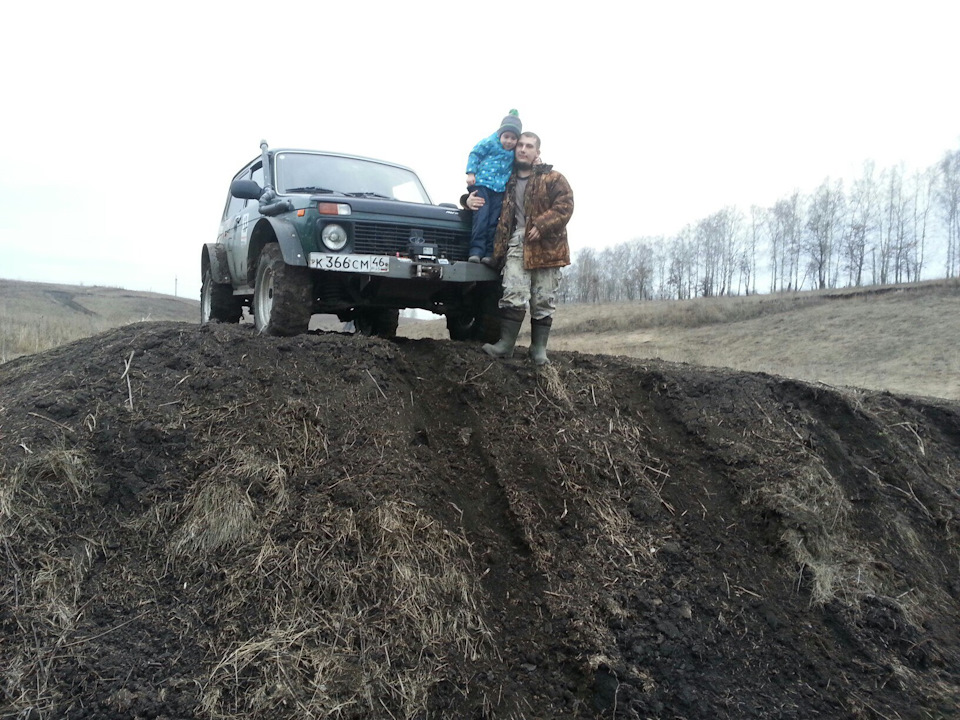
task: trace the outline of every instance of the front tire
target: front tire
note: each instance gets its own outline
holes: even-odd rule
[[[236,323],[240,321],[242,314],[242,300],[234,296],[231,285],[215,282],[209,267],[204,271],[201,292],[201,324],[207,324],[211,322]]]
[[[253,310],[256,328],[262,334],[277,336],[291,336],[307,332],[313,305],[312,279],[308,268],[288,265],[283,259],[279,245],[272,243],[264,247],[259,257],[253,299]]]

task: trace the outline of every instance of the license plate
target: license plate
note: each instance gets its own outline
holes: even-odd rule
[[[390,268],[390,256],[319,253],[310,253],[308,259],[309,267],[321,270],[328,270],[344,272],[371,273],[387,273]]]

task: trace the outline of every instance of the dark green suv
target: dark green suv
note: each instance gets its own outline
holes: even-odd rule
[[[312,313],[332,313],[364,334],[393,337],[396,333],[400,308],[419,308],[445,315],[451,339],[496,340],[499,336],[497,304],[500,290],[499,275],[484,265],[467,262],[470,227],[470,213],[451,204],[433,205],[417,175],[407,167],[366,158],[326,152],[270,148],[263,141],[260,156],[246,165],[232,180],[216,243],[205,244],[202,251],[201,322],[238,322],[247,306],[260,332],[273,335],[293,335],[307,331]]]

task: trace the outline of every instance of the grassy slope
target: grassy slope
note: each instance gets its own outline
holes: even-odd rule
[[[960,399],[960,283],[936,282],[909,286],[743,298],[720,298],[683,301],[596,305],[562,305],[557,311],[551,341],[552,349],[650,358],[770,373],[834,385],[845,385],[897,392]],[[400,332],[411,337],[444,337],[442,321],[402,327]],[[527,327],[519,342],[528,342]]]
[[[167,320],[197,322],[199,318],[199,301],[159,294],[104,287],[87,287],[16,281],[0,279],[0,363],[22,355],[38,352],[119,326],[145,320]]]

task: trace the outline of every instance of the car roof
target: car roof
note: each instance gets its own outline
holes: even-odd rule
[[[416,171],[407,166],[392,162],[363,156],[331,151],[314,150],[298,148],[270,148],[268,152],[272,156],[281,153],[296,153],[311,154],[331,156],[349,159],[353,159],[382,164],[405,170],[417,175]],[[262,155],[259,155],[249,161],[236,173],[234,177],[238,176],[248,168],[262,159]]]

